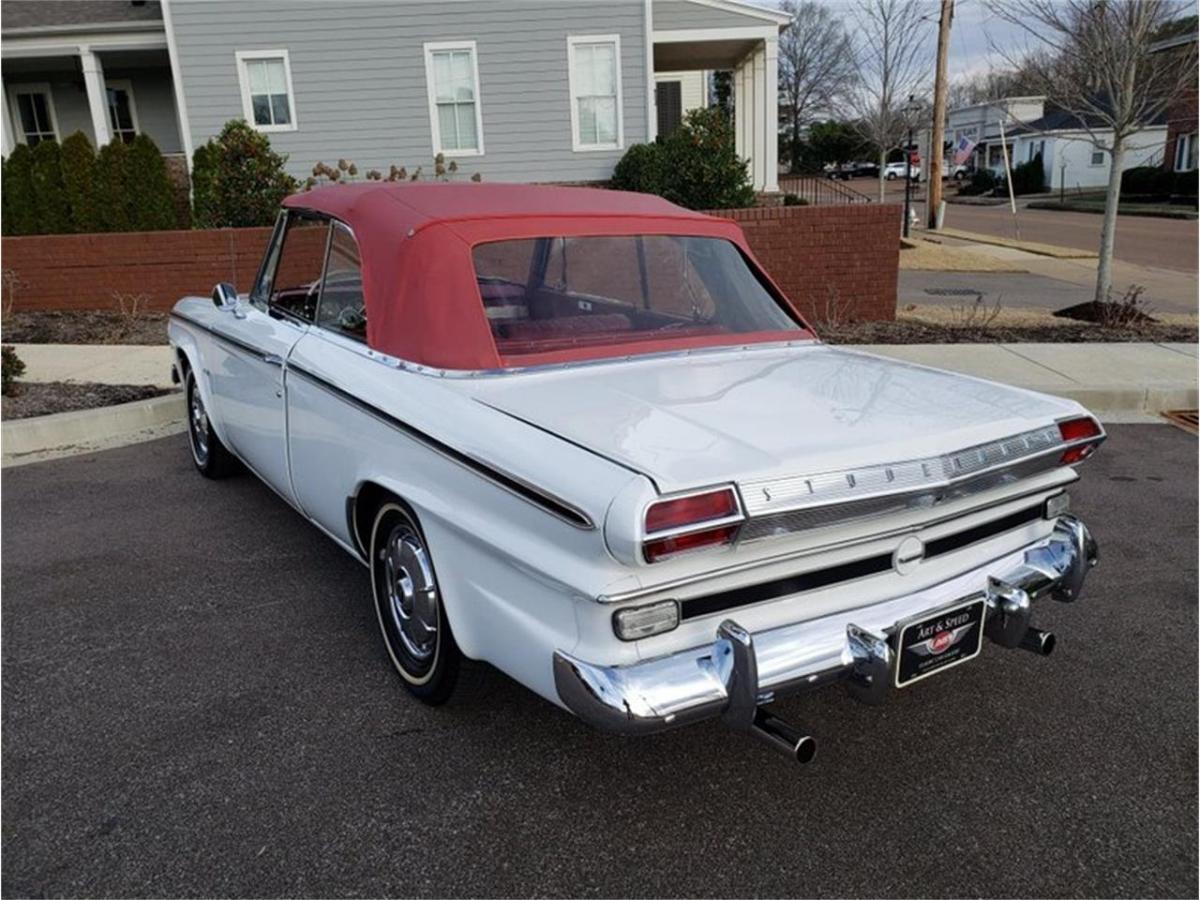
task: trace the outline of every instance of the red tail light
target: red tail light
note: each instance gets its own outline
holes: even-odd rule
[[[1096,449],[1103,437],[1103,432],[1098,422],[1090,417],[1079,417],[1077,418],[1060,421],[1058,425],[1063,441],[1076,445],[1065,449],[1060,458],[1060,465],[1070,465],[1086,459]]]
[[[741,514],[736,495],[732,486],[709,492],[655,502],[647,508],[644,525],[647,536],[643,549],[645,561],[653,562],[668,556],[692,550],[732,543],[740,525]]]
[[[731,544],[738,529],[739,525],[727,525],[701,531],[686,533],[671,537],[647,541],[644,545],[644,555],[647,562],[655,562],[666,557],[692,550]]]

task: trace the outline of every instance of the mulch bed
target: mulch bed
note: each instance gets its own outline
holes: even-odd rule
[[[4,343],[109,344],[157,345],[167,344],[167,314],[162,312],[143,312],[134,317],[125,317],[113,311],[16,311],[5,316],[2,325],[2,335]]]
[[[1107,327],[1086,323],[1072,323],[975,327],[956,326],[905,320],[881,322],[868,322],[840,325],[816,325],[817,334],[825,341],[835,344],[919,344],[998,343],[1159,342],[1197,342],[1196,326],[1159,324],[1121,327]]]
[[[64,412],[97,408],[151,398],[168,394],[169,390],[152,386],[57,382],[35,383],[18,382],[14,387],[15,394],[0,399],[0,418],[11,420]]]

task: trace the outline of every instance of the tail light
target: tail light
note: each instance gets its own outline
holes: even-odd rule
[[[1061,420],[1058,425],[1063,442],[1070,445],[1063,452],[1060,458],[1060,465],[1070,465],[1080,462],[1090,456],[1103,440],[1105,436],[1103,430],[1095,419],[1089,416]]]
[[[720,489],[657,501],[647,508],[644,521],[646,537],[643,549],[644,560],[652,563],[676,554],[733,543],[743,518],[736,494],[732,486]]]

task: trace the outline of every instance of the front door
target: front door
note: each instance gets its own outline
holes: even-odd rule
[[[224,317],[215,328],[214,364],[209,375],[216,412],[224,426],[224,436],[233,451],[265,481],[294,503],[288,463],[285,402],[286,362],[294,346],[307,331],[315,315],[328,233],[326,220],[293,211],[277,229],[248,304],[239,316]]]

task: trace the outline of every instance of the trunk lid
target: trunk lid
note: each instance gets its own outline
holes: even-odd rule
[[[1081,409],[1074,402],[988,381],[820,344],[636,359],[478,380],[470,384],[477,400],[649,477],[663,493],[716,484],[813,473],[929,457],[1038,428]]]

